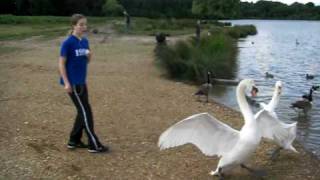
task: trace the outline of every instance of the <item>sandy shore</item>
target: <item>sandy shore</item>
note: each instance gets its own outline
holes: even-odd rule
[[[120,36],[107,38],[103,44],[99,42],[104,38],[100,35],[90,35],[91,47],[94,54],[93,60],[90,64],[88,81],[90,100],[93,110],[96,131],[102,142],[112,147],[112,152],[108,154],[91,154],[84,150],[71,151],[66,148],[66,144],[75,114],[75,110],[69,98],[58,83],[58,71],[57,66],[60,42],[63,38],[47,41],[34,39],[6,42],[7,46],[21,47],[22,51],[0,55],[0,124],[0,162],[0,179],[36,179],[40,178],[57,179],[106,179],[110,180],[135,179],[183,180],[190,179],[213,179],[207,174],[216,167],[217,158],[204,156],[198,149],[191,145],[184,146],[159,152],[157,141],[161,132],[176,122],[190,115],[201,112],[210,112],[231,126],[239,129],[243,122],[242,117],[239,113],[213,102],[207,105],[198,102],[192,96],[196,87],[166,79],[162,72],[153,65],[153,50],[155,43],[153,37]],[[270,143],[263,142],[248,165],[268,171],[268,179],[319,179],[320,175],[319,161],[298,146],[299,154],[283,152],[276,161],[271,162],[267,153],[275,146]],[[226,179],[255,179],[249,174],[243,170],[237,170]]]

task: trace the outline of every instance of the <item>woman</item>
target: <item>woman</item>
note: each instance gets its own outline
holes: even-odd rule
[[[68,94],[71,98],[77,110],[77,114],[67,147],[70,149],[81,148],[88,148],[88,151],[92,153],[106,152],[109,151],[108,147],[102,145],[98,139],[94,131],[94,126],[92,114],[90,105],[88,101],[88,92],[86,84],[87,66],[91,58],[91,54],[88,40],[83,36],[87,29],[87,21],[86,17],[80,14],[74,14],[71,18],[71,31],[69,36],[65,40],[62,44],[60,52],[59,64],[60,76],[61,74],[60,82],[64,87]],[[84,144],[81,140],[82,134],[83,128],[88,136],[88,145]]]

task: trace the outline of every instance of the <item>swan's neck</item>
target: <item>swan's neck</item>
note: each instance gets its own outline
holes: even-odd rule
[[[312,88],[309,92],[309,97],[312,97],[313,92]]]
[[[280,98],[280,96],[278,91],[275,91],[271,100],[268,106],[270,109],[270,110],[274,110],[277,105],[278,105]]]
[[[251,109],[246,99],[245,94],[245,85],[239,85],[237,88],[237,93],[236,91],[238,104],[239,105],[241,113],[242,113],[245,121],[245,124],[249,123],[254,122],[254,117]]]

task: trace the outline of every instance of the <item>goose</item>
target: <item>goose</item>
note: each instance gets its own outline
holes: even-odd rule
[[[314,79],[314,75],[310,74],[306,74],[306,79],[309,80]]]
[[[320,87],[320,86],[316,86],[314,84],[311,88],[315,91],[317,91]]]
[[[193,95],[197,95],[200,101],[200,96],[206,96],[206,101],[208,104],[209,100],[209,94],[212,87],[213,86],[211,82],[211,74],[208,70],[207,75],[207,83],[201,85],[197,92]]]
[[[302,100],[299,100],[291,104],[291,108],[303,110],[305,113],[312,107],[313,97],[313,95],[312,97],[314,91],[318,90],[320,87],[320,86],[312,86],[309,91],[309,94],[306,94],[302,96]]]
[[[269,123],[273,123],[267,126],[271,125],[275,132],[276,131],[277,131],[279,136],[274,136],[270,134],[262,132],[262,136],[268,139],[273,141],[279,146],[272,152],[271,156],[271,160],[275,160],[275,159],[279,154],[282,149],[288,150],[293,152],[298,153],[296,149],[293,147],[292,142],[295,140],[296,136],[297,122],[289,124],[283,122],[279,120],[275,111],[275,109],[279,103],[280,97],[282,93],[282,82],[278,80],[275,84],[275,89],[271,100],[267,105],[263,103],[260,103],[261,107],[263,107],[264,108],[257,113],[256,112],[255,118],[256,118],[262,113],[266,110],[265,116],[261,115],[260,118],[273,118]],[[262,128],[263,130],[263,125]]]
[[[273,75],[268,72],[266,72],[265,75],[266,78],[274,78],[274,75]]]
[[[296,110],[296,109],[301,110],[303,110],[304,113],[308,113],[306,112],[311,109],[312,105],[312,98],[311,101],[306,99],[302,99],[304,100],[299,100],[293,103],[292,103],[290,107]]]
[[[302,98],[311,102],[313,101],[313,96],[312,96],[314,91],[318,90],[320,87],[320,86],[312,86],[309,91],[309,94],[304,94],[302,97]]]
[[[224,173],[240,165],[243,168],[257,176],[261,177],[267,175],[262,171],[254,170],[246,166],[245,162],[252,156],[259,144],[262,136],[261,131],[261,127],[264,131],[263,132],[271,135],[275,135],[276,131],[269,127],[270,123],[266,122],[264,118],[259,117],[266,112],[261,112],[256,119],[245,97],[245,93],[246,89],[255,87],[254,84],[254,80],[248,79],[243,79],[238,85],[236,91],[236,97],[242,114],[244,118],[245,122],[240,131],[234,129],[208,113],[201,113],[190,116],[170,127],[161,134],[159,138],[158,145],[161,150],[190,143],[199,148],[202,153],[208,156],[212,156],[216,155],[220,157],[220,159],[215,171],[211,171],[209,174],[223,178]]]
[[[312,97],[313,92],[319,89],[320,87],[320,86],[312,86],[309,91],[309,94],[306,94],[302,96],[302,100],[299,100],[293,103],[292,103],[290,107],[295,109],[302,110],[305,112],[303,113],[307,113],[307,111],[311,109],[313,102],[313,95]]]

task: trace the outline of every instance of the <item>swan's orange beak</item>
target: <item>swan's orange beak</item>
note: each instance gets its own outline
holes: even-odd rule
[[[254,86],[253,85],[251,92],[251,96],[253,97],[257,96],[258,92],[258,88]]]

